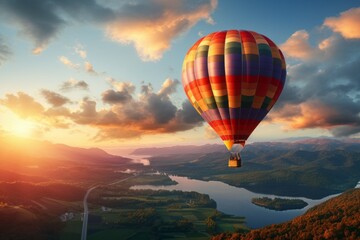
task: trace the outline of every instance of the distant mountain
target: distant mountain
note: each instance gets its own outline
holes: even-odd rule
[[[249,149],[253,150],[258,149],[262,149],[264,146],[269,147],[273,147],[279,150],[295,150],[318,151],[325,151],[336,150],[353,151],[360,152],[360,139],[356,138],[337,139],[333,138],[307,138],[305,139],[301,139],[296,141],[264,142],[253,143],[246,146],[244,150]]]
[[[355,151],[360,152],[360,139],[356,138],[341,139],[329,138],[298,138],[300,139],[283,140],[279,141],[259,142],[251,143],[246,145],[243,152],[250,151],[255,151],[267,149],[282,150],[304,150],[308,151],[331,150],[336,150]],[[208,144],[204,145],[190,145],[180,146],[162,147],[140,148],[134,150],[131,154],[140,155],[160,156],[163,155],[188,154],[203,154],[217,152],[228,152],[226,148],[223,144]]]
[[[126,158],[109,154],[103,150],[96,148],[90,148],[88,149],[68,146],[63,144],[53,144],[49,142],[39,141],[14,137],[6,137],[2,136],[0,139],[0,157],[2,160],[0,163],[0,169],[3,165],[7,170],[10,165],[16,164],[21,165],[27,164],[25,165],[36,167],[37,162],[44,162],[43,160],[48,160],[46,164],[50,164],[57,161],[71,161],[79,163],[97,163],[101,162],[108,163],[130,163],[131,159]]]
[[[193,145],[178,146],[164,147],[141,148],[135,149],[132,153],[132,154],[137,155],[148,155],[152,156],[167,155],[172,154],[170,155],[189,153],[197,153],[195,154],[204,153],[221,152],[225,152],[227,151],[224,145],[216,144],[208,144],[204,145],[197,146]]]
[[[264,147],[276,150],[304,150],[308,151],[331,150],[336,150],[355,151],[360,152],[360,138],[346,138],[342,139],[328,138],[300,138],[298,139],[285,140],[266,142],[258,142],[247,144],[244,149],[244,152],[249,151],[255,151],[264,149]],[[207,144],[198,146],[190,145],[181,146],[161,147],[138,148],[133,151],[132,154],[139,155],[162,156],[161,155],[190,154],[206,153],[219,152],[227,152],[226,147],[222,144]]]
[[[360,189],[352,189],[340,195],[310,209],[304,214],[290,221],[280,224],[275,224],[259,229],[253,230],[248,233],[239,234],[241,233],[223,233],[212,238],[212,240],[231,240],[260,239],[272,239],[276,240],[285,239],[296,239],[300,240],[304,239],[345,239],[354,240],[360,238]]]
[[[109,154],[101,149],[95,148],[88,149],[68,146],[63,144],[54,144],[47,142],[11,137],[0,136],[0,181],[9,182],[28,182],[35,183],[53,181],[61,181],[91,184],[109,180],[125,174],[124,172],[128,169],[134,170],[143,168],[142,164],[133,162],[132,159],[122,157]]]
[[[319,139],[318,141],[312,140],[304,140],[294,143],[255,143],[247,145],[242,153],[243,165],[241,168],[233,169],[227,167],[228,153],[223,152],[201,153],[186,153],[175,155],[160,155],[150,158],[151,166],[160,171],[172,174],[190,177],[195,179],[208,180],[216,180],[224,182],[237,187],[242,187],[255,192],[291,196],[299,196],[313,198],[321,198],[331,194],[340,193],[355,186],[360,179],[360,144],[355,141],[351,141],[327,140]]]

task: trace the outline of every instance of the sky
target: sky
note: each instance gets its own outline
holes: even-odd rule
[[[252,30],[265,35],[274,41],[284,53],[287,64],[287,78],[283,92],[276,105],[249,138],[249,142],[260,141],[273,141],[286,138],[311,137],[360,137],[360,1],[311,1],[197,0],[178,1],[156,0],[74,0],[0,0],[0,132],[2,136],[15,135],[83,147],[101,147],[110,149],[159,145],[221,143],[220,140],[189,104],[181,84],[181,70],[184,57],[189,48],[201,37],[213,32],[230,29]]]

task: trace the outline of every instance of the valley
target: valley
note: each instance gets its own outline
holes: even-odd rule
[[[161,154],[149,158],[151,165],[144,165],[131,159],[109,154],[99,149],[85,149],[28,140],[21,140],[24,147],[21,152],[12,141],[1,140],[0,153],[1,157],[0,168],[0,230],[4,239],[80,239],[83,225],[83,199],[87,190],[96,186],[88,196],[87,201],[89,210],[87,232],[87,239],[103,239],[109,236],[124,236],[128,239],[157,239],[162,238],[207,239],[223,232],[235,232],[242,234],[250,231],[246,217],[220,212],[217,203],[209,195],[194,191],[133,189],[132,186],[143,185],[160,186],[176,186],[177,182],[162,172],[184,176],[205,181],[215,180],[242,187],[256,192],[307,197],[315,199],[344,191],[355,186],[359,179],[359,156],[356,147],[346,151],[336,148],[319,150],[319,146],[309,145],[313,149],[294,149],[290,146],[285,147],[281,144],[269,146],[265,143],[251,144],[243,153],[245,167],[238,169],[227,169],[226,162],[227,153],[220,150],[220,146],[193,146],[194,153],[186,153],[184,147],[180,148],[183,154],[170,154],[176,152],[174,148],[158,150]],[[330,177],[326,178],[322,173],[327,173]],[[348,147],[345,142],[341,147]]]

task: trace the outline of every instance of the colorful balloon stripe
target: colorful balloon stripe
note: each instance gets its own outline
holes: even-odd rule
[[[229,149],[235,143],[244,143],[256,127],[271,109],[279,97],[284,86],[286,75],[286,65],[284,57],[279,48],[267,37],[252,31],[236,30],[230,30],[212,33],[198,40],[189,50],[184,60],[182,72],[182,80],[185,92],[190,102],[221,138]]]

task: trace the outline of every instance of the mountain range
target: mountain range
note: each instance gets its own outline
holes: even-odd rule
[[[269,142],[248,144],[241,153],[243,164],[242,168],[228,168],[227,163],[230,154],[222,150],[216,151],[218,145],[211,147],[196,146],[196,151],[186,153],[184,150],[181,155],[169,153],[164,155],[158,154],[150,158],[151,164],[157,170],[171,174],[179,175],[202,180],[218,180],[238,187],[242,187],[255,192],[288,196],[299,196],[319,199],[329,195],[342,192],[355,186],[360,179],[360,143],[358,139],[342,141],[331,139],[309,139],[293,142]],[[179,149],[184,149],[184,147],[165,148],[166,151],[175,152]]]
[[[263,151],[264,149],[275,150],[294,150],[317,151],[343,150],[348,151],[355,151],[360,152],[360,139],[356,138],[346,138],[342,139],[328,138],[302,138],[298,140],[286,140],[266,142],[259,142],[251,143],[246,145],[243,151],[245,152],[250,151],[256,151],[258,150]],[[144,155],[157,156],[173,154],[202,153],[224,152],[228,152],[226,148],[223,144],[207,144],[203,145],[184,145],[180,146],[160,147],[137,148],[131,154],[138,155]]]

